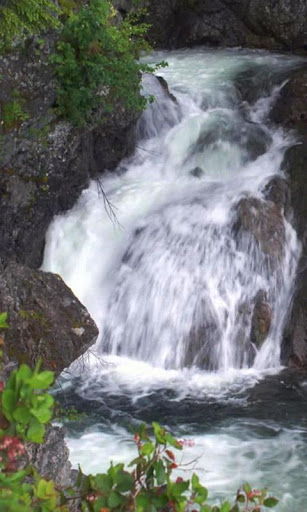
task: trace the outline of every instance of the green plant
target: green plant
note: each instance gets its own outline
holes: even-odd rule
[[[0,380],[0,512],[69,512],[69,503],[77,501],[83,512],[247,512],[262,512],[263,508],[274,508],[278,502],[276,498],[267,495],[267,490],[253,490],[248,483],[237,494],[234,503],[226,501],[218,505],[208,504],[208,491],[201,483],[199,477],[194,473],[190,480],[172,476],[174,470],[180,469],[180,464],[176,462],[174,450],[182,450],[186,442],[176,440],[173,436],[157,423],[153,422],[153,438],[149,435],[145,425],[141,425],[133,438],[137,452],[136,456],[126,468],[124,464],[111,465],[107,472],[95,475],[84,475],[80,468],[75,486],[65,489],[57,487],[53,481],[46,481],[26,461],[20,467],[20,459],[27,457],[25,442],[42,443],[46,426],[52,418],[54,401],[51,395],[46,392],[53,382],[53,372],[39,370],[39,362],[33,371],[25,365],[12,372],[5,385]],[[6,314],[0,314],[0,330],[7,328]]]
[[[1,123],[3,128],[4,134],[11,130],[18,127],[25,121],[29,118],[29,114],[23,109],[23,101],[18,90],[14,89],[12,96],[13,97],[11,101],[3,103],[2,108]]]
[[[172,474],[174,469],[180,469],[180,464],[176,464],[176,458],[173,450],[182,450],[185,442],[176,440],[173,436],[157,423],[153,422],[154,440],[149,436],[146,428],[143,424],[133,437],[137,448],[137,457],[125,468],[124,464],[111,465],[107,473],[94,476],[85,476],[80,469],[77,482],[82,497],[82,512],[126,512],[130,511],[143,512],[260,512],[265,508],[274,508],[278,502],[276,498],[267,496],[267,490],[252,490],[248,483],[238,492],[234,503],[226,501],[218,505],[208,505],[208,490],[201,484],[198,476],[194,473],[190,479],[186,480],[180,477],[173,479]]]
[[[57,105],[59,113],[76,125],[81,125],[88,120],[93,112],[100,108],[103,113],[111,111],[115,106],[129,110],[141,110],[145,107],[146,101],[140,94],[141,72],[145,67],[136,61],[142,50],[148,50],[148,46],[144,39],[148,26],[138,22],[140,14],[135,13],[127,17],[120,27],[113,24],[114,10],[108,0],[91,0],[76,12],[71,11],[63,29],[61,37],[57,47],[57,53],[52,57],[58,82],[57,93]]]
[[[60,23],[57,15],[61,12],[53,0],[11,0],[7,1],[3,0],[0,6],[0,40],[2,44],[10,44],[15,38],[19,38],[26,34],[35,34],[53,27],[58,27]]]
[[[7,313],[1,313],[0,316],[0,330],[5,329],[9,327],[7,323]]]

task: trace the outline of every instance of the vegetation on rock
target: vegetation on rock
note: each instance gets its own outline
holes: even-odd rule
[[[16,37],[18,38],[22,37],[26,34],[32,35],[59,25],[58,15],[60,11],[53,0],[3,0],[0,6],[0,26],[1,42],[7,44],[11,44]]]
[[[57,48],[57,53],[52,57],[58,81],[57,96],[58,111],[63,117],[67,118],[75,124],[80,125],[89,120],[94,110],[102,107],[104,113],[110,111],[118,104],[128,110],[142,110],[146,104],[146,100],[140,94],[141,71],[148,68],[136,61],[142,51],[149,49],[144,37],[148,28],[146,24],[138,23],[140,14],[135,13],[130,15],[118,26],[114,21],[115,11],[107,0],[92,0],[75,12],[71,12],[64,26]]]

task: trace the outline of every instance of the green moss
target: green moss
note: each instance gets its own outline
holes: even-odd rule
[[[38,323],[46,330],[46,328],[49,333],[50,327],[50,325],[48,321],[42,313],[35,311],[29,310],[31,311],[20,309],[19,312],[19,316],[23,319],[32,321],[33,320]]]
[[[2,103],[1,114],[1,124],[3,131],[5,134],[21,126],[21,124],[29,118],[29,114],[24,110],[24,101],[21,96],[18,90],[14,89],[12,96],[12,100],[7,102]]]

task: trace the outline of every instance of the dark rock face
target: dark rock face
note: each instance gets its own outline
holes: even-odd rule
[[[287,325],[284,335],[282,350],[282,358],[285,363],[295,366],[307,368],[307,203],[306,199],[307,195],[307,137],[305,137],[303,144],[294,146],[287,151],[284,162],[284,168],[289,177],[290,186],[293,221],[295,227],[302,245],[302,253],[297,276],[294,295]]]
[[[30,42],[23,52],[13,53],[0,58],[0,114],[13,101],[17,91],[23,110],[28,114],[29,118],[12,126],[0,125],[1,144],[0,159],[0,257],[5,261],[12,259],[33,267],[39,267],[42,261],[45,232],[54,215],[71,208],[84,188],[88,185],[89,180],[106,169],[113,170],[121,159],[129,155],[134,150],[138,114],[126,111],[121,105],[116,106],[111,114],[104,115],[100,112],[95,113],[90,124],[85,125],[82,129],[74,129],[69,123],[58,120],[53,110],[56,86],[52,68],[49,62],[50,55],[54,50],[55,43],[53,34],[47,34],[44,44],[39,46],[35,41]]]
[[[180,47],[195,44],[205,44],[235,46],[240,45],[269,48],[306,49],[307,41],[307,5],[305,0],[266,0],[265,3],[258,0],[142,0],[141,5],[149,9],[149,20],[152,25],[150,32],[150,39],[160,47]],[[115,5],[123,15],[131,9],[131,3],[126,0],[116,0]]]
[[[290,128],[294,128],[299,131],[303,136],[307,131],[307,68],[298,70],[283,88],[279,97],[271,112],[271,118],[274,122]]]
[[[252,318],[251,333],[251,340],[255,345],[259,349],[267,337],[270,330],[272,319],[272,311],[267,299],[266,293],[262,289],[257,294],[254,301],[255,304]]]
[[[42,358],[44,368],[54,371],[58,374],[88,349],[96,340],[98,333],[98,329],[85,308],[75,297],[59,276],[31,269],[17,263],[11,262],[0,275],[0,311],[7,311],[10,328],[1,334],[5,344],[5,354],[8,359],[26,363],[33,367],[38,358]]]
[[[237,219],[234,226],[234,230],[240,238],[241,235],[247,234],[259,245],[264,255],[268,257],[271,263],[275,266],[282,258],[284,253],[285,237],[285,231],[282,213],[278,207],[273,202],[267,202],[254,198],[244,198],[237,204]]]
[[[307,203],[306,199],[307,195],[307,69],[296,72],[281,91],[279,98],[270,116],[274,122],[296,130],[297,143],[286,151],[283,165],[287,178],[291,199],[291,206],[290,217],[302,244],[302,251],[291,309],[289,314],[282,345],[282,357],[283,363],[298,367],[307,368]]]

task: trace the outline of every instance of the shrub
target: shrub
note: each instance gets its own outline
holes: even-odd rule
[[[58,112],[73,123],[80,126],[89,119],[94,110],[100,108],[104,112],[109,112],[117,105],[128,110],[141,110],[145,107],[146,101],[140,94],[141,72],[145,67],[136,61],[142,51],[147,50],[148,46],[144,39],[148,26],[138,22],[141,13],[129,15],[119,27],[114,22],[115,11],[107,0],[92,0],[75,12],[71,11],[63,29],[57,48],[57,53],[52,57],[58,82],[57,95]]]

